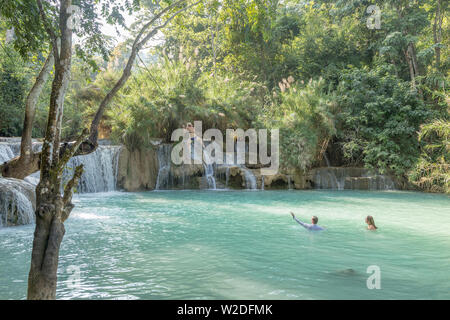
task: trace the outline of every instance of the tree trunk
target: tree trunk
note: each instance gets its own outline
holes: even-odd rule
[[[39,74],[36,79],[34,84],[29,93],[26,100],[25,111],[25,116],[20,149],[20,156],[8,162],[0,167],[1,176],[13,178],[22,179],[39,170],[39,155],[34,155],[32,148],[32,131],[36,110],[37,101],[49,76],[51,70],[54,64],[54,59],[53,50],[51,50]]]
[[[433,26],[433,33],[435,48],[435,61],[436,67],[439,71],[440,69],[441,51],[440,45],[442,41],[442,26],[444,14],[444,10],[442,8],[441,4],[441,0],[438,0],[437,2],[435,18]]]
[[[416,81],[418,76],[420,76],[419,65],[418,63],[414,45],[411,41],[411,43],[409,43],[405,51],[404,52],[409,68],[411,81],[411,84],[414,89],[417,89],[417,85]],[[419,87],[418,93],[422,95],[422,93]]]
[[[55,73],[50,100],[49,113],[45,139],[41,156],[41,178],[36,190],[36,226],[34,236],[30,270],[28,281],[28,299],[35,300],[55,299],[56,292],[59,249],[65,232],[63,215],[65,211],[65,206],[74,207],[65,203],[60,193],[63,169],[70,156],[68,151],[64,157],[60,157],[60,147],[59,140],[64,98],[70,75],[72,51],[72,30],[66,25],[70,15],[67,10],[71,4],[71,0],[61,0],[59,26],[61,37],[61,46],[60,53],[55,49]],[[53,45],[57,49],[57,40],[48,23],[40,0],[37,0],[42,19],[52,39]],[[77,147],[82,142],[77,140]],[[65,189],[65,193],[73,191]],[[82,167],[77,169],[76,173],[80,171]],[[72,180],[77,179],[75,174]]]
[[[160,29],[164,27],[180,13],[199,3],[201,1],[198,1],[190,5],[183,7],[170,16],[163,24],[155,27],[144,36],[144,35],[151,26],[166,13],[172,9],[188,1],[186,0],[179,0],[163,9],[150,20],[147,24],[143,26],[134,40],[129,58],[120,78],[119,79],[101,102],[99,107],[91,124],[89,142],[92,146],[97,146],[98,130],[99,125],[105,111],[118,91],[122,88],[131,75],[131,71],[137,55],[142,48],[158,31]]]
[[[416,85],[415,76],[414,68],[413,64],[409,55],[409,52],[407,48],[404,53],[407,61],[410,73],[411,85],[414,89],[416,89]]]
[[[54,60],[53,49],[51,48],[50,52],[34,84],[27,97],[26,102],[26,106],[24,123],[22,135],[21,146],[21,158],[26,159],[32,155],[32,130],[36,111],[36,107],[38,99],[40,95],[52,69],[54,64]]]
[[[145,25],[141,29],[134,41],[131,54],[120,78],[104,98],[100,104],[94,117],[91,123],[90,134],[89,138],[80,145],[78,150],[76,150],[75,156],[89,154],[95,151],[98,145],[98,128],[105,111],[116,94],[124,85],[131,75],[131,70],[134,64],[136,57],[140,50],[159,30],[167,25],[175,16],[200,2],[200,0],[190,5],[184,7],[173,14],[162,24],[153,28],[152,30],[145,34],[152,25],[165,14],[177,7],[184,4],[188,0],[179,0],[163,9],[157,14]],[[35,153],[27,164],[19,165],[19,158],[13,159],[0,167],[3,176],[8,177],[25,177],[35,172],[39,171],[40,165],[41,153]],[[56,158],[61,157],[65,150],[66,144],[62,144],[61,146],[53,150],[59,150],[59,156],[56,154]],[[62,116],[62,112],[58,114],[54,124],[61,122]],[[49,28],[47,22],[47,31],[54,39],[54,33]],[[59,133],[59,129],[55,141],[59,143],[60,138]]]
[[[120,79],[106,96],[100,105],[97,113],[91,125],[90,140],[86,143],[85,139],[89,134],[89,130],[84,130],[82,135],[73,144],[60,144],[61,121],[63,112],[63,102],[69,80],[72,54],[72,30],[68,29],[67,22],[70,16],[67,12],[72,0],[61,0],[59,16],[59,26],[61,37],[60,53],[54,49],[55,61],[55,75],[53,80],[46,134],[41,155],[41,178],[36,190],[36,227],[34,235],[31,263],[28,281],[28,299],[55,299],[56,294],[58,262],[60,245],[65,233],[64,223],[74,206],[71,202],[74,187],[83,172],[83,166],[77,167],[74,175],[65,188],[63,197],[60,193],[63,169],[72,156],[84,149],[91,149],[97,147],[98,125],[105,109],[116,93],[120,90],[131,75],[131,69],[137,54],[142,47],[160,28],[164,26],[179,13],[190,7],[185,7],[174,14],[161,25],[155,28],[143,38],[143,34],[162,14],[187,0],[180,0],[162,10],[141,30],[136,39],[127,65]],[[37,1],[41,17],[52,40],[53,46],[57,49],[57,40],[55,34],[47,20],[40,0]]]

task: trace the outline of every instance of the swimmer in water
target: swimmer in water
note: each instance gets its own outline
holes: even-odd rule
[[[375,224],[374,219],[371,215],[367,216],[365,221],[368,226],[367,229],[370,230],[377,230],[377,228]]]
[[[318,217],[314,216],[312,218],[312,224],[305,223],[301,221],[296,218],[293,212],[290,212],[294,220],[302,226],[308,230],[313,231],[320,231],[325,230],[324,228],[317,225],[318,219]]]

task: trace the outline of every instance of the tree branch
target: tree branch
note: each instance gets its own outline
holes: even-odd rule
[[[121,76],[111,90],[110,90],[102,101],[91,124],[90,135],[89,140],[92,145],[97,145],[98,133],[98,127],[105,111],[105,110],[119,90],[124,86],[131,74],[131,70],[134,64],[137,54],[145,44],[147,42],[157,33],[157,31],[164,27],[176,16],[182,12],[201,2],[201,0],[182,8],[169,17],[166,22],[150,31],[142,40],[140,40],[143,35],[151,25],[163,15],[171,9],[187,1],[188,0],[180,0],[164,9],[156,15],[141,29],[133,43],[132,50],[129,58]]]
[[[40,72],[36,78],[35,82],[28,95],[26,99],[25,108],[25,115],[24,124],[21,143],[21,157],[26,157],[32,155],[32,131],[36,108],[37,101],[49,76],[50,72],[53,67],[54,63],[54,53],[52,47],[48,56]]]
[[[83,166],[82,164],[78,166],[77,166],[75,170],[75,172],[72,178],[67,184],[65,187],[64,191],[63,200],[63,211],[61,219],[63,223],[69,218],[71,212],[74,207],[74,206],[71,202],[73,195],[73,188],[78,185],[78,182],[83,172]]]
[[[89,130],[88,129],[84,129],[82,133],[77,139],[75,142],[70,145],[64,145],[62,149],[60,150],[64,149],[63,154],[59,161],[58,168],[58,173],[62,173],[65,167],[68,162],[75,154],[79,148],[80,146],[89,134]]]
[[[45,29],[49,35],[52,43],[53,51],[56,61],[59,61],[58,42],[57,37],[50,25],[47,18],[41,2],[41,0],[37,0],[37,3],[40,15]]]

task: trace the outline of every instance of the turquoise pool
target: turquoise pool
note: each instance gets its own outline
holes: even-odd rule
[[[57,293],[58,299],[450,299],[450,197],[441,195],[401,192],[301,191],[162,191],[141,193],[106,193],[75,196],[76,207],[66,225],[66,233],[60,253],[59,283]],[[0,229],[0,299],[25,299],[34,225]],[[310,233],[294,222],[289,214],[291,210],[304,220],[309,220],[313,214],[319,216],[319,224],[327,228],[326,232]],[[369,266],[376,266],[380,269],[381,289],[368,290],[366,283],[369,275],[366,271]],[[373,215],[379,228],[376,232],[367,231],[363,220],[367,214]]]

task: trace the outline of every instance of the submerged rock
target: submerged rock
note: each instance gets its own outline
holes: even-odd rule
[[[35,186],[23,180],[0,178],[0,227],[5,227],[23,225],[33,223],[35,220],[35,205],[36,201],[35,190]]]

